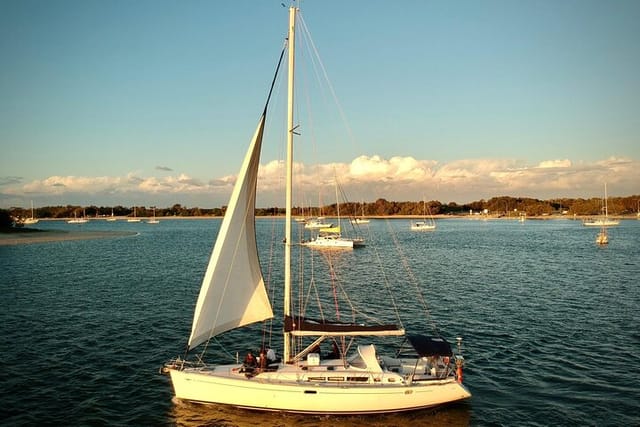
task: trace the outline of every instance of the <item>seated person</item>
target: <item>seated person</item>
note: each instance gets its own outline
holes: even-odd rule
[[[331,352],[326,355],[327,359],[339,359],[341,356],[340,351],[335,341],[332,344],[332,348]]]
[[[243,363],[245,367],[253,368],[257,366],[257,361],[255,357],[252,352],[253,351],[249,351],[246,356]]]
[[[267,346],[266,349],[267,349],[266,354],[267,363],[272,363],[277,361],[276,354],[274,350],[269,346]]]
[[[267,365],[267,360],[266,353],[264,349],[263,348],[260,352],[258,360],[260,369],[265,369]]]

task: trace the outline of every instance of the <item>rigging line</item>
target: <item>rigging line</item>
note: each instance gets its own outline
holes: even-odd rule
[[[384,267],[384,264],[377,245],[373,245],[374,254],[380,268],[381,275],[387,292],[389,296],[392,306],[395,312],[396,318],[401,328],[404,328],[397,304],[394,297],[388,276]],[[385,222],[387,225],[389,228],[389,220],[385,218]]]
[[[401,247],[399,241],[395,232],[390,232],[397,252],[405,270],[409,279],[409,280],[414,287],[419,300],[425,312],[426,316],[434,331],[439,334],[438,328],[430,313],[428,306],[424,297],[423,293],[420,288],[419,283],[409,264],[408,259]],[[388,223],[389,228],[393,227]]]
[[[265,283],[265,285],[271,296],[269,301],[275,301],[275,286],[271,287],[271,278],[273,270],[274,248],[276,231],[276,221],[274,216],[271,223],[271,235],[268,265],[267,276]],[[267,334],[269,338],[268,343],[271,347],[271,340],[273,329],[273,318],[269,318],[263,323],[262,340],[263,348],[266,341]]]
[[[340,322],[340,313],[338,297],[337,292],[337,278],[331,252],[326,256],[329,267],[330,281],[336,315],[336,320]]]
[[[229,352],[220,340],[217,339],[217,337],[213,337],[212,340],[216,342],[224,353],[229,357],[232,359],[235,358],[235,355]],[[203,364],[204,364],[204,361],[200,360]],[[204,356],[204,353],[202,353],[202,356]]]
[[[336,176],[336,181],[337,185],[340,195],[344,201],[345,208],[342,210],[345,210],[350,204],[345,191],[338,181]],[[355,236],[360,236],[362,235],[360,226],[354,221],[349,221],[351,228],[353,231]],[[357,215],[349,215],[349,217],[355,219]],[[357,209],[357,203],[354,208]],[[334,168],[334,174],[335,172],[335,166]],[[346,210],[349,211],[351,210]]]
[[[312,266],[311,271],[312,276],[307,296],[305,300],[304,305],[300,314],[303,318],[305,315],[311,299],[312,293],[315,298],[317,305],[320,319],[325,319],[324,312],[321,300],[320,294],[315,277],[315,268],[313,267],[315,264],[315,254],[312,250],[311,255],[311,262]]]
[[[284,45],[281,52],[276,68],[268,94],[265,104],[264,110],[264,114],[266,115],[267,107],[270,101],[271,96],[277,79],[284,55],[287,49],[288,45],[288,39],[285,39]]]
[[[300,27],[308,40],[308,42],[322,71],[325,81],[331,93],[339,112],[344,125],[352,143],[354,143],[355,139],[343,109],[340,103],[333,87],[329,79],[328,75],[320,57],[319,53],[311,36],[311,34],[303,18],[302,14],[299,14],[299,18]]]

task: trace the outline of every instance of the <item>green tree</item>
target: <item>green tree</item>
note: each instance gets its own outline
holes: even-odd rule
[[[13,218],[8,210],[2,209],[0,209],[0,229],[6,229],[10,228],[14,226],[14,222]]]

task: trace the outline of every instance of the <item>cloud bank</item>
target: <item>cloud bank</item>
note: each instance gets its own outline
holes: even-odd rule
[[[516,159],[469,159],[441,162],[397,156],[387,159],[375,155],[357,157],[349,163],[334,163],[309,165],[298,163],[294,166],[296,176],[295,205],[331,204],[335,202],[334,180],[336,176],[343,191],[351,201],[372,201],[378,198],[398,201],[427,199],[461,203],[503,195],[529,197],[544,199],[560,197],[600,197],[607,181],[610,194],[627,196],[640,193],[640,162],[629,158],[611,158],[591,163],[566,159],[550,159],[531,165]],[[223,176],[203,178],[193,177],[185,173],[167,174],[173,170],[168,167],[158,167],[161,176],[145,176],[134,171],[124,176],[53,176],[28,182],[20,177],[0,177],[0,205],[5,208],[12,206],[25,206],[31,200],[37,201],[36,205],[60,204],[99,205],[151,205],[168,206],[177,202],[189,206],[216,207],[225,205],[235,182],[236,176]],[[283,206],[284,200],[281,191],[284,181],[284,169],[281,161],[273,161],[260,165],[258,206]]]

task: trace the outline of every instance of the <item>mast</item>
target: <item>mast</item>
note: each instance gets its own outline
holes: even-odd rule
[[[292,6],[289,10],[288,59],[288,96],[287,127],[288,131],[287,136],[286,193],[285,239],[285,259],[284,298],[283,307],[285,319],[291,315],[291,250],[292,234],[291,230],[292,210],[292,190],[293,156],[294,116],[293,104],[294,96],[294,77],[295,55],[295,32],[296,8]],[[283,362],[288,363],[290,359],[291,345],[291,334],[285,330],[284,335]]]
[[[608,207],[607,190],[607,186],[606,181],[604,185],[605,201],[604,207],[605,209],[605,221],[607,220],[608,216]]]

